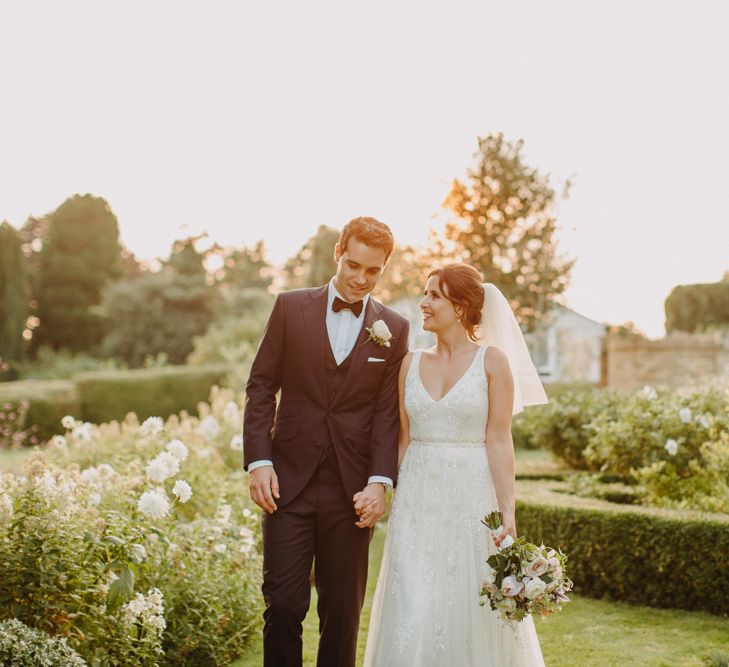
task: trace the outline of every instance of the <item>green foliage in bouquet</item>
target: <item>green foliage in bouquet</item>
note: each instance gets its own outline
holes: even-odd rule
[[[0,622],[0,664],[10,667],[53,667],[57,666],[70,667],[86,667],[87,663],[69,646],[64,638],[54,638],[41,631],[29,627],[17,620],[13,619]]]

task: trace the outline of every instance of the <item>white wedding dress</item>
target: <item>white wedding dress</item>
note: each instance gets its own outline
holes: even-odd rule
[[[538,667],[544,664],[532,617],[515,624],[504,623],[488,605],[480,606],[478,595],[488,556],[496,549],[481,518],[498,507],[485,444],[485,436],[488,413],[488,390],[483,357],[486,348],[480,347],[465,374],[440,401],[435,401],[424,388],[419,372],[422,350],[415,351],[405,382],[405,406],[409,419],[411,441],[400,469],[370,621],[364,667]]]

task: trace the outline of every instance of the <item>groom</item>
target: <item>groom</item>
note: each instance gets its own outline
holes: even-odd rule
[[[396,479],[399,420],[397,385],[398,371],[408,343],[408,321],[368,296],[376,285],[395,243],[390,228],[371,217],[359,217],[345,225],[335,249],[336,274],[327,286],[278,294],[250,372],[244,418],[244,464],[250,475],[250,496],[263,510],[264,666],[269,667],[302,665],[302,624],[310,603],[310,574],[313,561],[318,600],[320,638],[317,663],[319,667],[354,667],[359,617],[365,594],[369,544],[372,528],[385,511],[385,490]],[[281,391],[277,410],[276,394]]]

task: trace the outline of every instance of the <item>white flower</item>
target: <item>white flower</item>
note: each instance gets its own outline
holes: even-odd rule
[[[386,323],[382,320],[378,320],[373,323],[372,328],[373,334],[375,335],[384,341],[388,341],[393,337]]]
[[[102,479],[107,480],[113,478],[116,474],[116,473],[112,466],[106,463],[102,463],[97,466],[97,470],[99,475]]]
[[[51,440],[51,445],[55,447],[62,448],[66,446],[67,442],[66,438],[62,435],[55,435]]]
[[[130,555],[133,561],[137,563],[142,563],[146,559],[147,555],[145,547],[141,544],[134,543],[130,547]]]
[[[484,588],[488,585],[494,584],[496,577],[496,570],[491,567],[487,565],[487,569],[483,577],[482,581],[482,585]]]
[[[657,393],[655,389],[648,385],[645,385],[641,391],[642,395],[649,399],[649,400],[653,400],[657,398]]]
[[[678,448],[678,444],[676,440],[672,439],[668,439],[664,446],[669,455],[674,456],[676,455]]]
[[[366,329],[368,331],[370,339],[382,347],[390,347],[390,342],[392,335],[384,320],[377,320],[372,325]]]
[[[535,559],[528,563],[525,572],[529,577],[538,577],[546,573],[549,568],[549,562],[543,556],[537,556]]]
[[[98,492],[93,492],[89,494],[88,499],[89,504],[94,505],[92,506],[97,506],[101,503],[102,497]]]
[[[84,470],[80,473],[80,478],[87,486],[94,487],[100,486],[101,482],[100,473],[96,467],[91,467]]]
[[[193,496],[192,489],[189,483],[183,480],[177,480],[174,485],[172,492],[179,500],[181,503],[185,503]]]
[[[239,530],[239,536],[243,538],[252,538],[254,537],[254,533],[249,528],[245,527],[241,527]]]
[[[247,508],[245,508],[242,512],[242,513],[245,518],[249,518],[252,516],[252,512]]]
[[[537,577],[531,579],[526,583],[525,590],[525,595],[529,600],[533,600],[545,592],[546,588],[546,583],[541,579]]]
[[[163,599],[162,595],[158,589],[151,589],[148,593],[146,597],[139,593],[131,600],[122,607],[123,616],[124,622],[128,625],[132,625],[139,622],[144,626],[155,631],[160,635],[166,626],[164,615]]]
[[[233,401],[229,401],[224,407],[222,415],[224,420],[231,425],[235,425],[239,422],[240,418],[240,412],[237,404]]]
[[[214,551],[220,554],[224,553],[225,552],[227,548],[226,544],[222,543],[219,543],[214,546]]]
[[[51,472],[45,471],[44,474],[36,479],[36,488],[42,495],[47,497],[55,495],[57,488],[56,481]]]
[[[188,449],[182,441],[178,439],[174,439],[167,444],[166,450],[174,456],[177,460],[181,462],[187,459],[188,455]]]
[[[61,423],[63,427],[67,429],[71,429],[75,425],[76,421],[74,417],[69,415],[67,415],[62,418]]]
[[[242,435],[238,434],[233,436],[230,442],[230,449],[236,451],[243,451],[243,440]]]
[[[692,413],[690,409],[686,407],[679,410],[679,414],[681,422],[685,424],[692,422]]]
[[[169,513],[170,507],[170,503],[164,491],[158,490],[144,492],[138,502],[137,507],[142,513],[155,519],[160,519],[164,517]]]
[[[252,550],[252,545],[246,542],[244,542],[241,546],[239,550],[241,554],[248,555]]]
[[[0,495],[0,521],[8,522],[12,520],[14,513],[13,503],[11,497],[7,494],[4,493]]]
[[[226,503],[222,503],[218,508],[216,516],[216,520],[223,525],[227,525],[229,522],[232,510],[231,506]]]
[[[710,422],[708,418],[705,414],[699,415],[696,419],[701,426],[707,430],[710,426]]]
[[[164,429],[164,420],[160,417],[153,416],[148,418],[142,423],[141,428],[142,433],[146,435],[150,435],[154,436]]]
[[[179,460],[168,451],[163,451],[148,463],[146,470],[147,475],[153,482],[163,483],[166,479],[175,475],[179,472]]]
[[[207,439],[213,439],[220,433],[220,427],[214,416],[208,415],[201,421],[197,429],[200,434]]]
[[[94,425],[88,422],[84,422],[84,423],[74,427],[71,432],[71,437],[74,439],[81,440],[86,442],[90,441],[93,437],[95,428]]]
[[[501,587],[501,591],[504,596],[511,597],[516,596],[523,588],[523,583],[517,580],[515,576],[511,575],[503,579]]]
[[[514,541],[513,537],[510,535],[506,535],[498,547],[499,550],[507,548],[513,545]],[[499,527],[492,531],[492,533],[494,540],[500,536],[504,529],[503,525]]]

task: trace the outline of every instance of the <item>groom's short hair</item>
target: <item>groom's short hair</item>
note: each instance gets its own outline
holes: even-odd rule
[[[346,248],[347,243],[350,238],[355,238],[369,246],[379,248],[385,251],[385,263],[389,259],[394,247],[394,237],[389,227],[385,224],[371,217],[363,216],[353,219],[345,225],[340,234],[339,243],[342,253]]]

